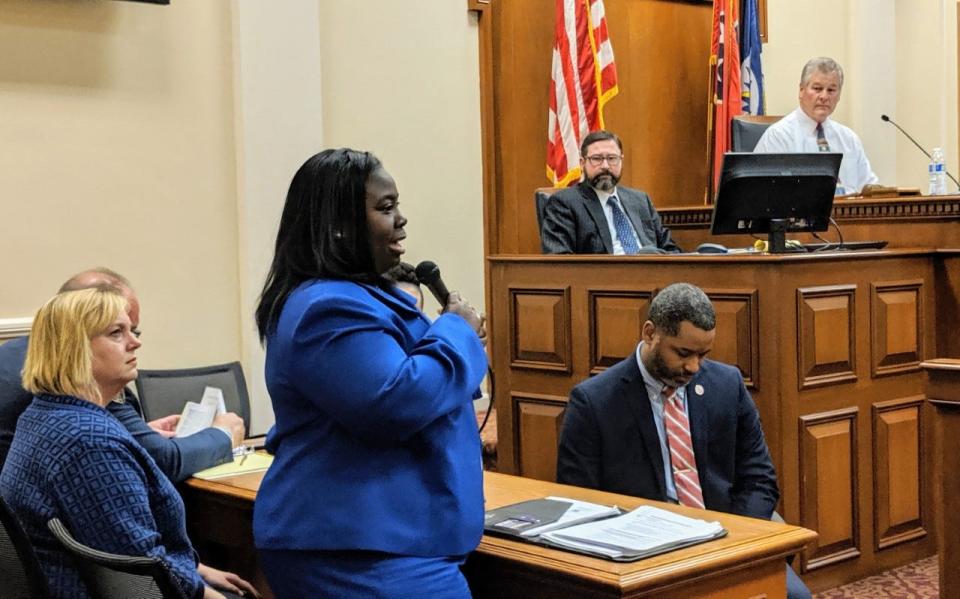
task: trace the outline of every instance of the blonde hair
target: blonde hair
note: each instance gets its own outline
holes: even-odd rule
[[[116,287],[102,285],[94,288],[59,293],[46,302],[36,314],[31,330],[26,358],[22,373],[22,385],[28,391],[35,394],[69,395],[99,402],[103,400],[93,376],[90,340],[107,329],[127,309],[128,303]]]

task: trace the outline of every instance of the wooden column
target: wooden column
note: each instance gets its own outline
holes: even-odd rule
[[[936,409],[934,443],[931,459],[934,467],[936,528],[939,559],[940,597],[960,597],[960,539],[955,532],[960,529],[960,513],[955,503],[960,494],[960,476],[956,471],[954,459],[960,454],[960,359],[937,359],[921,363],[927,374],[926,392],[927,400]]]

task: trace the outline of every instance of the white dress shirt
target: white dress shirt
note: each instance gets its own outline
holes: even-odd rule
[[[611,192],[600,190],[594,187],[594,190],[602,207],[607,221],[608,227],[613,243],[613,255],[624,255],[625,251],[615,229],[612,207],[608,204],[607,199],[612,196],[626,218],[633,236],[639,249],[644,245],[639,239],[632,223],[624,207],[616,193],[616,188]]]
[[[859,138],[853,130],[828,118],[823,123],[824,135],[832,152],[841,152],[843,156],[840,168],[837,194],[848,194],[860,191],[865,184],[877,183],[879,179],[872,170]],[[799,107],[791,113],[767,128],[753,152],[760,153],[817,153],[819,149],[817,144],[816,121],[808,116]]]

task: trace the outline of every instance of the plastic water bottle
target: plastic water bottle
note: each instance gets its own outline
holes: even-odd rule
[[[941,148],[933,148],[931,161],[928,167],[929,183],[929,188],[928,195],[947,195],[945,164],[944,163],[944,154]]]

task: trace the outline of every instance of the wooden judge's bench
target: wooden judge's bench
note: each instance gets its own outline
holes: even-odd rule
[[[488,302],[498,424],[498,467],[501,472],[554,481],[556,448],[568,393],[573,386],[634,352],[650,299],[664,286],[681,280],[701,286],[715,303],[718,319],[716,343],[711,358],[738,366],[759,408],[783,494],[780,511],[787,521],[820,533],[795,563],[814,592],[932,554],[936,547],[932,471],[929,463],[932,413],[924,401],[922,362],[933,357],[960,357],[958,312],[960,287],[960,196],[837,201],[833,211],[846,240],[884,239],[890,242],[886,249],[797,255],[569,256],[497,255],[488,257]],[[707,239],[733,247],[750,245],[752,238],[710,238],[710,208],[665,209],[660,214],[682,247],[691,249]]]

